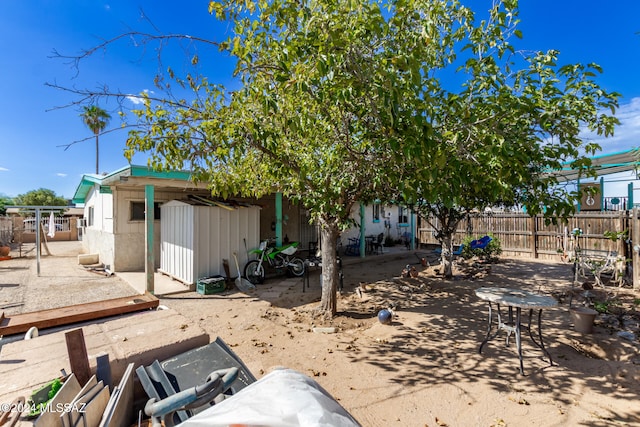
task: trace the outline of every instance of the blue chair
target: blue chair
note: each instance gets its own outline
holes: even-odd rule
[[[456,256],[463,254],[462,253],[465,245],[461,244],[456,250],[451,253]]]
[[[461,255],[463,250],[464,250],[464,244],[461,244],[457,249],[452,252],[452,255],[457,256]],[[442,250],[440,247],[434,249],[434,252],[438,254],[441,254]]]
[[[486,248],[488,244],[492,241],[491,237],[486,235],[480,239],[474,240],[471,242],[470,246],[472,250],[478,249],[482,249]]]

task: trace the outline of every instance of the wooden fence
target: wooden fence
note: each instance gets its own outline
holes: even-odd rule
[[[13,222],[10,217],[0,216],[0,246],[7,245],[13,240]]]
[[[631,238],[631,214],[628,210],[616,212],[581,212],[571,217],[564,223],[551,224],[544,216],[531,216],[521,213],[487,213],[471,215],[460,223],[454,237],[454,244],[460,244],[466,236],[481,237],[487,233],[499,239],[504,255],[547,259],[560,257],[563,253],[569,254],[576,240],[572,236],[572,231],[577,228],[582,230],[580,245],[584,249],[600,250],[604,251],[613,250],[628,257],[630,248],[625,238],[615,242],[604,236],[605,232],[616,232],[628,230]],[[418,218],[418,237],[421,245],[438,245],[433,228],[424,218]]]

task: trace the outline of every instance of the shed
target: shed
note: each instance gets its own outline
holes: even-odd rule
[[[237,275],[233,253],[237,253],[241,272],[248,259],[246,248],[258,247],[260,232],[260,207],[251,205],[231,205],[200,198],[203,200],[173,200],[161,205],[161,222],[160,271],[188,285],[194,285],[199,278],[225,274],[222,259],[229,260],[232,277]]]

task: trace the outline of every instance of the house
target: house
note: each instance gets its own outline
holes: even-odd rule
[[[222,265],[222,259],[232,259],[234,251],[242,268],[248,257],[247,251],[257,246],[261,240],[278,236],[300,242],[300,248],[306,248],[310,242],[318,242],[317,229],[311,227],[305,210],[276,194],[256,200],[237,198],[232,201],[213,200],[205,184],[195,184],[191,181],[189,172],[183,171],[158,172],[145,166],[130,165],[105,175],[85,174],[73,195],[73,203],[83,206],[84,214],[81,224],[84,249],[89,253],[99,254],[99,260],[115,272],[144,271],[147,267],[147,246],[153,258],[153,269],[161,269],[163,237],[161,224],[169,220],[162,217],[164,205],[194,204],[194,200],[209,200],[210,209],[228,212],[244,210],[246,205],[258,206],[260,210],[256,225],[248,230],[225,230],[226,235],[215,237],[219,242],[223,239],[232,241],[222,243],[224,253],[218,253],[215,265]],[[153,220],[147,222],[146,203],[153,206]],[[224,274],[218,267],[211,269],[208,274]],[[206,231],[191,228],[193,233],[201,233]],[[164,231],[168,230],[171,224],[165,224]],[[235,223],[237,227],[243,227],[242,223]]]
[[[638,169],[640,165],[640,148],[634,148],[629,150],[595,156],[591,158],[591,163],[599,178],[594,179],[581,177],[581,171],[573,167],[572,162],[565,162],[559,170],[551,170],[546,173],[556,177],[562,186],[571,185],[582,189],[591,188],[590,192],[583,195],[581,200],[577,207],[579,211],[622,211],[629,210],[638,205],[636,201],[638,188],[636,186],[639,179]]]
[[[351,217],[354,219],[355,225],[342,233],[340,244],[343,248],[357,241],[361,242],[364,237],[375,238],[382,234],[385,245],[394,244],[401,244],[412,245],[412,237],[416,236],[416,214],[407,207],[400,205],[386,205],[378,202],[368,205],[359,205],[353,208]],[[349,254],[360,255],[361,251],[352,252],[346,251]]]
[[[280,241],[298,241],[301,256],[307,256],[304,252],[318,246],[319,234],[316,226],[312,225],[307,211],[279,194],[269,195],[256,200],[239,198],[231,200],[215,200],[205,184],[192,182],[188,171],[156,171],[145,166],[130,165],[105,175],[85,174],[74,193],[73,202],[83,207],[84,214],[80,223],[84,248],[88,253],[99,254],[100,261],[116,272],[159,270],[166,270],[171,262],[179,263],[178,256],[169,256],[168,250],[176,251],[180,245],[190,247],[186,254],[180,249],[180,257],[197,270],[193,274],[222,275],[223,259],[233,260],[233,254],[237,253],[240,269],[248,260],[248,251],[258,246],[259,242],[273,237]],[[382,233],[397,241],[408,234],[412,236],[413,216],[405,209],[375,204],[354,210],[357,226],[345,232],[343,240],[353,237]],[[192,251],[211,251],[210,264],[203,268]],[[183,227],[190,235],[181,240],[171,232]],[[251,211],[248,206],[259,207],[257,218],[241,216]],[[179,279],[190,283],[193,279],[193,275],[181,274]],[[146,204],[153,206],[153,215],[146,215]],[[170,269],[174,272],[185,266],[173,265]],[[222,220],[226,225],[221,228],[217,226]],[[191,224],[184,228],[184,220]]]

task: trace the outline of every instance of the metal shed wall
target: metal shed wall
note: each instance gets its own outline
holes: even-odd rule
[[[247,260],[247,254],[244,245],[244,240],[250,249],[259,245],[259,234],[260,208],[256,206],[239,208],[230,210],[224,208],[191,204],[178,201],[172,201],[161,205],[161,255],[160,270],[165,273],[187,284],[194,285],[199,278],[217,275],[225,275],[223,267],[223,259],[229,259],[231,276],[237,275],[233,253],[237,253],[241,271]]]

